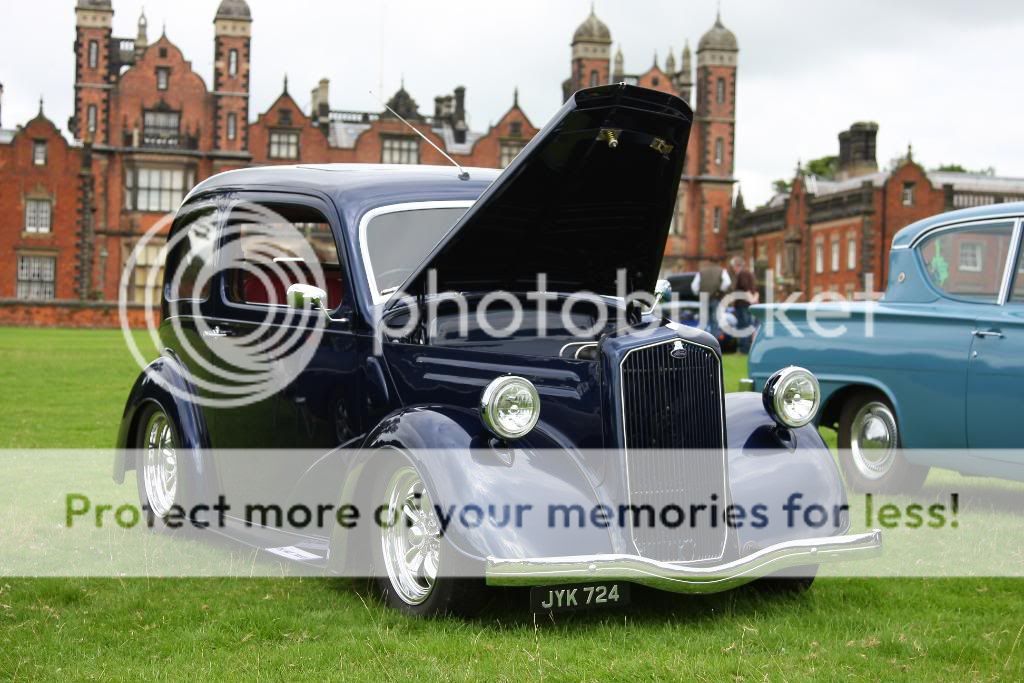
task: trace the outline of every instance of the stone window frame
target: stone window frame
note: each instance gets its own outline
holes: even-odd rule
[[[171,69],[166,66],[158,66],[155,71],[156,81],[156,87],[158,91],[167,91],[169,88],[169,82],[171,73]]]
[[[237,115],[234,111],[227,114],[226,131],[228,141],[233,141],[237,139]]]
[[[168,147],[178,147],[181,141],[181,132],[182,118],[181,111],[171,109],[165,106],[156,106],[158,107],[143,110],[143,141],[145,146]]]
[[[167,164],[143,162],[139,163],[126,164],[124,171],[124,190],[125,194],[124,209],[128,211],[159,213],[174,211],[188,192],[195,184],[196,168],[190,164]],[[182,175],[181,187],[165,186],[161,183],[153,184],[154,172],[162,172],[166,170],[173,172],[180,171]],[[145,192],[148,199],[158,197],[155,207],[152,203],[147,203],[145,208],[140,208],[139,197],[141,192]],[[150,175],[150,184],[143,186],[139,182],[140,174],[144,169]],[[160,180],[164,179],[161,173]]]
[[[54,199],[48,195],[40,193],[36,193],[25,196],[24,200],[23,225],[22,235],[48,235],[53,233]],[[47,222],[45,229],[41,229],[39,225],[30,225],[30,203],[43,204],[47,205]]]
[[[34,139],[32,142],[32,164],[35,166],[45,166],[48,161],[48,142],[44,139]]]
[[[238,73],[239,59],[238,50],[233,48],[228,50],[228,65],[227,72],[229,77],[235,77]]]
[[[18,249],[15,255],[15,298],[24,301],[48,301],[56,299],[57,279],[57,268],[58,254],[56,250]],[[22,259],[47,259],[52,262],[52,271],[50,279],[38,278],[23,278]],[[24,294],[22,286],[26,284],[26,289],[31,289],[32,283],[39,283],[43,285],[50,284],[49,289],[43,287],[44,296],[28,296]]]
[[[857,269],[857,251],[858,253],[857,239],[855,233],[847,234],[847,270],[853,271]]]
[[[974,241],[969,240],[958,243],[958,250],[957,269],[961,272],[979,273],[983,271],[984,257],[984,244],[979,241]],[[965,255],[972,254],[975,262],[965,264]],[[969,250],[964,248],[969,246]]]
[[[904,206],[914,206],[915,202],[915,194],[916,184],[912,181],[904,181],[902,186],[901,195],[901,204]]]
[[[95,40],[90,40],[87,49],[87,68],[94,69],[98,68],[99,54],[99,43]]]
[[[381,135],[381,163],[402,164],[414,165],[421,163],[421,155],[420,138],[406,135]]]
[[[504,169],[514,160],[526,145],[525,142],[517,140],[501,140],[499,144],[499,168]]]
[[[300,158],[300,131],[297,129],[277,128],[269,130],[268,137],[268,147],[267,156],[271,159],[295,160]]]
[[[721,207],[715,206],[712,211],[713,218],[712,219],[712,232],[716,234],[720,233],[722,225],[722,215],[723,215]]]
[[[715,138],[714,147],[714,162],[716,166],[721,166],[724,162],[724,138],[719,136]]]

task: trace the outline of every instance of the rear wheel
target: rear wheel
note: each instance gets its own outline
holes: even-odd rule
[[[375,579],[386,603],[395,609],[414,616],[429,617],[450,614],[468,616],[477,612],[482,605],[486,592],[482,579],[457,577],[452,575],[456,561],[455,552],[443,535],[432,498],[416,469],[406,461],[397,457],[394,465],[385,468],[377,481],[383,507],[375,529],[376,539],[371,539]]]
[[[195,493],[195,478],[192,474],[192,467],[187,455],[180,450],[179,432],[173,419],[158,404],[151,404],[144,411],[139,422],[136,444],[136,473],[140,504],[147,517],[151,517],[153,528],[181,528],[189,522],[184,516],[190,513],[191,498]]]
[[[865,390],[854,393],[844,404],[840,416],[838,443],[840,450],[840,463],[847,483],[856,491],[884,493],[914,492],[920,489],[928,473],[928,467],[915,465],[907,461],[900,452],[900,435],[898,423],[891,405],[887,399],[877,391]]]

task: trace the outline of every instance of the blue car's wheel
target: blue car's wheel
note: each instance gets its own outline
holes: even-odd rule
[[[137,467],[142,501],[157,518],[166,518],[178,500],[178,472],[177,439],[174,426],[170,419],[162,409],[153,408],[143,423],[141,431]]]
[[[189,452],[181,449],[180,432],[172,417],[157,403],[149,403],[139,417],[135,441],[136,475],[140,504],[154,530],[177,529],[194,525],[198,521],[186,516],[193,514],[199,478]]]
[[[890,402],[877,391],[863,390],[852,394],[842,408],[839,421],[838,444],[840,451],[840,463],[847,483],[856,491],[886,493],[913,492],[919,489],[927,476],[928,468],[912,464],[905,459],[900,451],[901,442],[898,422]]]
[[[468,616],[479,610],[484,602],[485,587],[481,579],[460,577],[454,567],[455,551],[443,536],[432,497],[415,467],[403,456],[396,452],[389,465],[381,468],[377,481],[378,500],[385,509],[379,516],[375,538],[370,543],[374,558],[374,574],[384,599],[389,606],[411,615],[428,617],[449,614]]]

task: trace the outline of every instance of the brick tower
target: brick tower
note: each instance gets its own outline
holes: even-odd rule
[[[74,90],[75,94],[74,114],[69,121],[69,128],[76,139],[108,143],[109,99],[112,76],[116,77],[111,60],[112,26],[113,11],[110,0],[78,0],[76,5],[75,76]]]
[[[688,154],[692,157],[689,170],[693,181],[692,212],[686,230],[697,240],[689,240],[688,257],[724,262],[726,254],[726,233],[732,201],[734,158],[738,42],[734,34],[724,26],[719,14],[712,28],[703,35],[698,43],[697,56],[695,123]]]
[[[250,68],[251,12],[245,0],[222,0],[214,19],[215,41],[213,92],[214,102],[214,148],[219,151],[238,152],[248,152],[248,111],[250,84]]]
[[[582,24],[575,31],[571,45],[572,51],[572,65],[571,76],[563,84],[563,99],[567,100],[575,92],[580,89],[610,83],[611,46],[612,42],[610,31],[606,24],[597,17],[592,6],[590,14]]]

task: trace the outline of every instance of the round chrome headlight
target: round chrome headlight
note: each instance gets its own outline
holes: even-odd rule
[[[485,426],[498,437],[505,439],[515,439],[523,437],[533,429],[539,419],[540,403],[538,392],[529,380],[514,376],[504,376],[496,379],[489,384],[482,393],[480,407],[482,420]]]
[[[820,389],[818,381],[810,371],[796,366],[789,366],[775,373],[766,382],[762,395],[765,408],[780,425],[795,428],[809,424],[816,417],[820,404]]]

